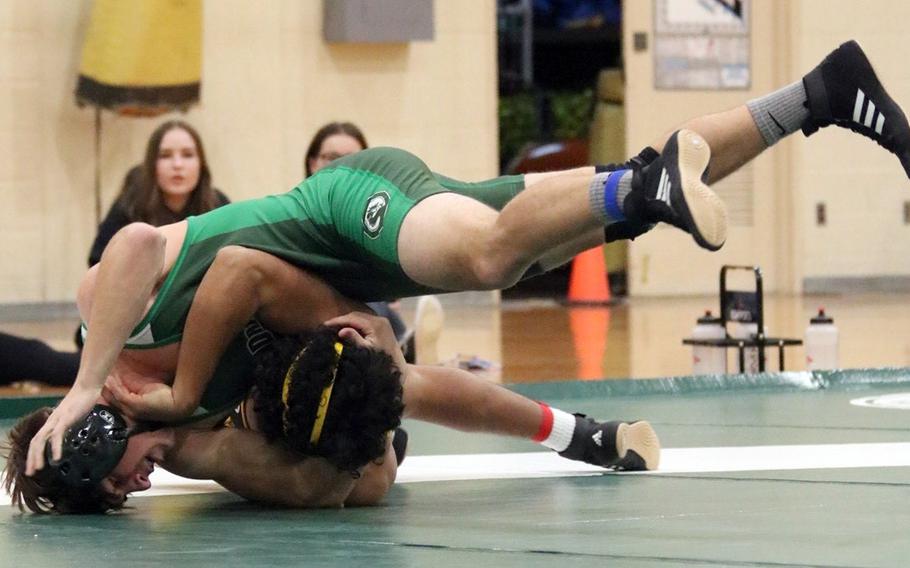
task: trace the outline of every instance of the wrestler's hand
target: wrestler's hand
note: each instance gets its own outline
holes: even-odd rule
[[[175,402],[172,388],[166,384],[155,382],[141,384],[136,391],[128,389],[118,376],[109,376],[105,384],[104,395],[115,406],[126,415],[135,420],[158,421],[175,421],[186,417],[193,412],[179,407]]]
[[[48,441],[51,446],[53,460],[58,461],[62,456],[62,442],[67,429],[73,424],[84,417],[92,408],[100,396],[100,389],[82,387],[76,383],[50,415],[47,421],[31,440],[29,447],[26,464],[26,475],[30,477],[45,466],[45,448]]]
[[[406,363],[390,323],[386,318],[381,317],[361,312],[353,312],[326,321],[324,325],[339,327],[339,337],[350,341],[359,346],[386,352],[391,356],[396,366],[401,370],[405,369]]]

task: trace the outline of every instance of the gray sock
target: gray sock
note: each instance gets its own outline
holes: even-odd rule
[[[807,97],[803,83],[801,80],[760,98],[749,101],[747,106],[753,118],[767,145],[771,146],[784,137],[799,130],[802,124],[809,116],[809,111],[805,104]]]
[[[617,170],[613,172],[602,172],[595,174],[589,186],[589,202],[591,210],[595,217],[607,225],[626,220],[622,210],[622,204],[631,190],[632,170]],[[620,177],[612,184],[608,184],[608,180],[612,174]]]

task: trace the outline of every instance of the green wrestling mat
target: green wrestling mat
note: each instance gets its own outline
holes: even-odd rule
[[[162,477],[158,496],[132,498],[127,512],[105,517],[57,518],[22,515],[4,506],[0,547],[10,566],[82,566],[102,560],[114,565],[307,566],[541,566],[904,566],[910,556],[910,507],[910,369],[773,374],[759,376],[691,377],[630,381],[567,382],[515,386],[517,390],[568,411],[578,411],[604,418],[648,418],[664,443],[661,472],[650,474],[601,474],[538,449],[529,442],[458,433],[425,424],[407,423],[411,444],[397,484],[381,507],[332,511],[275,510],[252,505],[208,485],[183,486],[178,478]],[[0,421],[5,433],[12,420]]]

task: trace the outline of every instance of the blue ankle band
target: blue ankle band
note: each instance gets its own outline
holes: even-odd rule
[[[617,192],[620,180],[628,170],[617,170],[610,173],[604,187],[604,195],[605,209],[608,215],[616,221],[625,221],[625,216],[620,206],[617,202]]]

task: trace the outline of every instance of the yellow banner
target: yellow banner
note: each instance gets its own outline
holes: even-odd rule
[[[176,106],[185,107],[198,100],[202,61],[202,0],[95,0],[82,54],[77,100],[81,103],[96,104],[107,108]]]

